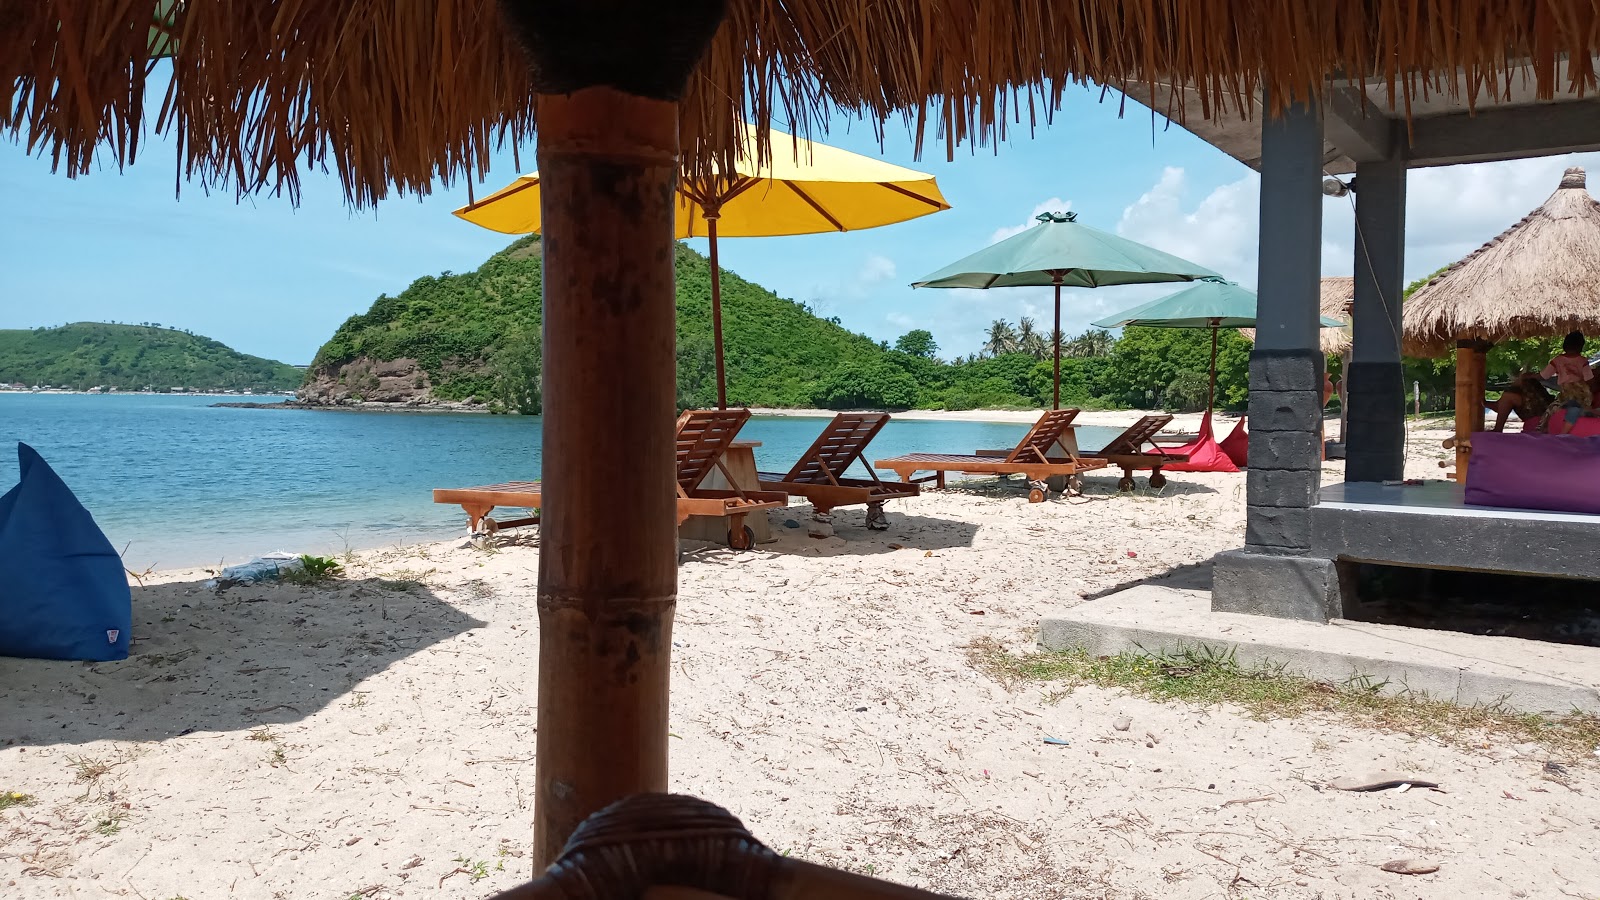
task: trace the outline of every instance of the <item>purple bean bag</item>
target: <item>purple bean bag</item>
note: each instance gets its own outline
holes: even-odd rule
[[[1470,505],[1600,514],[1600,437],[1587,437],[1481,432],[1473,435],[1464,501]]]

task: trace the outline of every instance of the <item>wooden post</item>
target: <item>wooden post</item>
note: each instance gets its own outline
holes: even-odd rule
[[[1466,480],[1473,433],[1484,430],[1484,397],[1486,370],[1486,345],[1480,341],[1464,339],[1457,341],[1455,387],[1455,421],[1456,425],[1455,444],[1456,459],[1455,480],[1463,484]]]
[[[538,602],[540,643],[534,863],[540,868],[556,857],[575,826],[593,812],[634,793],[666,790],[669,655],[676,586],[676,506],[674,497],[675,331],[673,200],[677,169],[677,105],[600,86],[540,99],[538,157],[542,183],[544,324],[543,500]]]
[[[499,0],[501,19],[526,50],[536,102],[543,238],[543,500],[538,592],[539,668],[533,863],[537,871],[554,860],[579,822],[620,798],[667,788],[667,728],[671,633],[676,591],[675,412],[676,399],[674,195],[678,173],[679,100],[726,13],[726,0],[614,0],[601,4]]]

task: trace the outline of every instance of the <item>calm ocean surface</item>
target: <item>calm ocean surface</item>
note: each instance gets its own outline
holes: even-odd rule
[[[538,477],[541,447],[539,418],[478,415],[265,410],[210,408],[219,398],[172,395],[73,395],[0,393],[0,494],[17,482],[16,441],[35,447],[75,492],[135,570],[233,562],[275,550],[322,553],[443,538],[465,532],[460,508],[431,503],[431,489]],[[1027,429],[1025,425],[895,420],[882,431],[868,450],[873,459],[909,452],[959,452],[1013,445]],[[752,419],[740,437],[763,442],[756,459],[763,469],[787,470],[816,437],[826,419],[777,417]],[[1114,429],[1080,428],[1083,446],[1098,446]]]

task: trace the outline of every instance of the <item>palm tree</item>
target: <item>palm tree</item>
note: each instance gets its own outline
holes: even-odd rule
[[[1103,357],[1111,354],[1115,341],[1109,331],[1102,329],[1091,329],[1079,335],[1063,345],[1063,355],[1074,357]]]
[[[1010,324],[1004,320],[995,320],[991,323],[986,341],[982,347],[983,351],[993,356],[997,356],[1017,351],[1017,333]]]
[[[1046,358],[1049,347],[1044,338],[1036,329],[1034,321],[1031,317],[1024,317],[1019,320],[1016,334],[1018,351],[1033,357],[1037,360]]]

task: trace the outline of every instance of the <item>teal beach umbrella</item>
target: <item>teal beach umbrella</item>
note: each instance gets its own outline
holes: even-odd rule
[[[1257,295],[1235,284],[1218,278],[1198,282],[1190,287],[1170,295],[1094,322],[1095,327],[1108,328],[1139,326],[1177,328],[1210,328],[1212,333],[1210,368],[1210,387],[1208,395],[1207,414],[1213,405],[1217,376],[1216,368],[1219,330],[1223,328],[1248,328],[1256,325]],[[1321,317],[1322,327],[1342,327],[1343,323],[1327,317]]]
[[[1221,279],[1217,273],[1181,258],[1077,222],[1075,213],[1044,213],[1036,217],[1039,224],[962,259],[913,283],[913,287],[984,289],[999,287],[1053,286],[1055,291],[1053,343],[1055,350],[1053,407],[1059,409],[1061,325],[1061,287],[1099,288],[1108,286],[1193,281],[1204,278]]]

